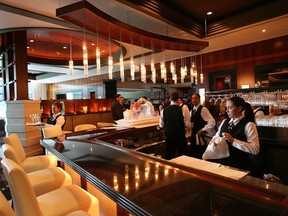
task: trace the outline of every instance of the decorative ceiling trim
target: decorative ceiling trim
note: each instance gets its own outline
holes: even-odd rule
[[[252,5],[247,8],[243,8],[233,14],[228,15],[219,19],[211,20],[200,22],[199,18],[186,14],[169,4],[169,1],[157,0],[115,0],[121,3],[164,22],[180,29],[199,38],[203,38],[219,34],[258,22],[259,22],[287,14],[287,9],[288,5],[287,0],[262,1],[264,2],[256,5]],[[192,1],[191,3],[191,7],[195,7]],[[220,5],[222,2],[219,2]]]
[[[61,18],[69,22],[79,26],[85,29],[96,33],[98,28],[98,32],[100,35],[109,36],[115,40],[121,41],[149,49],[151,49],[152,44],[155,49],[177,50],[184,51],[198,52],[207,47],[208,47],[209,43],[205,41],[188,40],[170,37],[152,33],[135,27],[127,24],[116,19],[105,13],[94,6],[85,0],[69,5],[60,8],[56,10],[56,16]]]

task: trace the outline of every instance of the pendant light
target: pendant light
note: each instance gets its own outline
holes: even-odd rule
[[[73,66],[72,50],[72,45],[71,32],[70,33],[70,53],[69,68],[69,75],[72,76],[74,71]]]

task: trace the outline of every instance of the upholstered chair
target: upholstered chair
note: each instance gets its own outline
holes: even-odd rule
[[[86,191],[79,187],[75,185],[71,185],[65,186],[47,193],[40,196],[36,197],[35,193],[27,176],[23,169],[17,164],[11,160],[4,158],[1,162],[3,170],[8,182],[11,192],[14,205],[15,212],[17,216],[48,216],[77,215],[76,211],[80,211],[79,214],[85,212],[91,216],[99,216],[99,204],[98,199]]]
[[[0,216],[15,216],[15,214],[6,198],[5,197],[1,191],[0,194]]]
[[[77,125],[74,129],[75,132],[80,131],[91,129],[95,129],[97,127],[95,125],[91,124],[79,124],[81,125]]]
[[[17,134],[12,134],[4,138],[4,142],[9,145],[13,147],[13,149],[15,149],[17,157],[15,159],[17,164],[21,165],[25,171],[27,173],[43,169],[50,167],[56,167],[57,165],[57,159],[58,158],[53,155],[42,155],[30,157],[26,157],[26,155],[22,144]]]
[[[63,132],[61,127],[57,125],[53,125],[55,126],[51,126],[42,128],[42,132],[44,140],[45,139],[49,139],[54,138],[58,140],[59,141],[64,141],[66,137],[65,133]]]
[[[49,168],[43,169],[36,171],[28,173],[27,176],[35,192],[36,196],[40,195],[59,188],[67,185],[71,185],[72,183],[72,177],[61,168],[57,167],[51,167]],[[6,144],[2,144],[2,148],[5,158],[9,159],[13,161],[19,165],[21,168],[21,163],[19,163],[19,159],[17,159],[17,154],[15,150],[10,146]]]

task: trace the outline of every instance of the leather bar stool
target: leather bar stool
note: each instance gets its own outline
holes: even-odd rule
[[[57,167],[51,167],[46,169],[42,169],[37,171],[27,173],[27,176],[35,192],[36,196],[40,195],[67,185],[71,185],[72,183],[72,177],[61,168]],[[2,144],[2,148],[5,158],[9,159],[13,161],[23,168],[19,162],[18,156],[15,150],[10,146],[6,144]]]
[[[29,157],[26,158],[25,152],[23,148],[23,146],[17,134],[12,134],[4,138],[4,142],[9,145],[13,147],[18,155],[16,163],[22,166],[26,173],[27,173],[43,169],[50,167],[56,167],[57,165],[57,157],[53,155],[44,155]]]
[[[91,216],[99,216],[99,204],[98,199],[86,191],[79,187],[75,185],[71,185],[65,186],[42,195],[37,198],[25,171],[20,166],[11,160],[4,158],[1,162],[3,169],[3,171],[7,179],[11,192],[14,204],[15,212],[17,216],[54,216],[67,215],[71,216],[78,215],[77,210],[79,214],[84,212]]]

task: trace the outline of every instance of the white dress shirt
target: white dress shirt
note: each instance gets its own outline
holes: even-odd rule
[[[206,107],[203,107],[200,114],[202,117],[207,123],[202,129],[204,131],[206,131],[208,129],[214,128],[216,124],[216,121],[215,120],[209,111]],[[193,109],[191,111],[191,117],[192,115],[193,110],[197,111],[198,107],[199,109],[200,104],[196,105],[198,106],[193,106]]]
[[[247,142],[241,141],[237,139],[234,138],[234,140],[232,144],[235,148],[239,148],[238,149],[251,154],[256,155],[259,153],[260,147],[258,133],[257,129],[256,124],[252,122],[248,122],[245,127],[244,129],[244,133],[246,136]],[[223,123],[228,119],[224,119],[219,127],[218,131],[217,132],[213,138],[216,137],[222,137],[222,135],[220,133]],[[233,120],[234,125],[236,126],[239,122],[244,116],[245,115],[243,115],[236,119],[231,119],[229,123],[231,123]]]
[[[187,107],[188,111],[188,116],[186,110],[184,115],[183,108],[184,107],[186,106],[184,106],[183,105],[182,109],[184,124],[185,128],[189,128],[191,127],[190,118],[189,110],[187,106],[185,107]],[[161,128],[164,128],[164,121],[163,110],[165,109],[161,110],[160,116],[159,125]],[[172,105],[178,105],[177,102],[171,101],[170,107]]]
[[[55,115],[53,115],[53,120],[55,120],[57,116],[59,116],[56,121],[56,124],[54,125],[57,125],[61,127],[64,125],[65,121],[65,117],[60,114],[62,113],[58,113]],[[55,126],[50,124],[45,124],[45,127]]]

